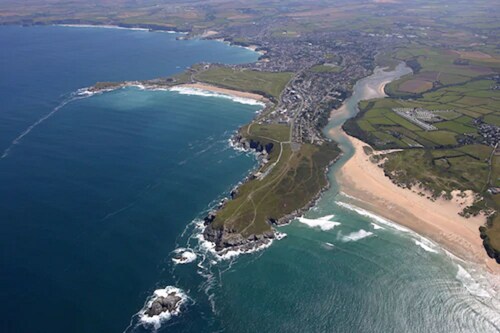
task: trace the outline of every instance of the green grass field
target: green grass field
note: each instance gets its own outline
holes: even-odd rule
[[[379,99],[360,103],[360,115],[346,124],[346,128],[350,129],[350,133],[355,135],[379,149],[392,148],[407,148],[414,147],[414,141],[423,147],[432,148],[444,146],[452,147],[458,145],[457,138],[462,135],[467,134],[477,135],[477,129],[473,123],[474,119],[482,117],[484,122],[494,125],[500,125],[500,90],[494,90],[490,88],[496,84],[493,79],[473,80],[453,87],[444,87],[428,93],[424,93],[421,97],[407,100],[394,98]],[[426,131],[396,113],[391,109],[399,107],[414,108],[420,107],[429,110],[440,110],[438,114],[443,120],[433,124],[440,130],[434,131]],[[482,97],[476,97],[480,93]]]
[[[491,58],[467,59],[466,53],[455,52],[451,51],[432,48],[413,47],[408,47],[396,53],[395,58],[399,60],[414,63],[418,71],[412,75],[407,75],[398,80],[390,83],[386,88],[386,92],[393,97],[409,97],[430,91],[443,86],[451,86],[465,83],[473,79],[493,74],[498,72],[496,67],[497,61]],[[458,60],[467,61],[462,64],[457,64]]]
[[[196,75],[196,80],[226,88],[255,93],[263,94],[277,101],[281,92],[292,77],[294,73],[284,72],[264,72],[249,70],[236,70],[231,68],[221,67],[212,67],[207,70],[201,72]]]

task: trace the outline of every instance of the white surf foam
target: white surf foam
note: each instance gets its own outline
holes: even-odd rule
[[[264,103],[254,99],[233,96],[226,94],[195,88],[177,87],[173,87],[168,90],[176,92],[183,95],[191,95],[209,97],[216,97],[228,99],[242,104],[254,105],[265,106]]]
[[[237,249],[239,250],[229,250],[221,254],[215,250],[215,243],[211,242],[207,240],[203,237],[203,232],[206,227],[202,221],[198,221],[196,224],[196,229],[198,229],[194,238],[198,239],[199,249],[202,252],[209,253],[218,261],[231,259],[236,257],[242,254],[248,254],[260,251],[267,248],[271,246],[274,240],[280,240],[288,236],[284,233],[280,232],[275,232],[275,239],[269,239],[261,245],[245,250]]]
[[[250,153],[251,151],[250,149],[246,149],[242,146],[235,143],[231,137],[229,140],[228,138],[229,146],[236,151],[244,153]]]
[[[460,265],[456,265],[458,266],[458,270],[456,274],[456,277],[468,291],[472,294],[476,296],[487,298],[491,298],[492,297],[489,292],[484,289],[472,276],[467,270]]]
[[[7,157],[14,146],[19,144],[23,138],[27,135],[34,129],[42,123],[51,117],[69,103],[73,101],[91,96],[91,95],[83,93],[84,94],[79,94],[80,90],[75,93],[69,98],[65,100],[58,105],[51,111],[40,118],[32,124],[26,129],[18,135],[4,151],[0,159]]]
[[[69,27],[78,28],[92,28],[111,29],[126,30],[139,31],[143,31],[150,32],[148,31],[156,32],[172,34],[189,34],[186,32],[181,32],[170,30],[151,30],[147,28],[131,27],[124,27],[113,25],[103,25],[81,24],[56,24],[55,26]]]
[[[131,28],[117,26],[115,25],[102,25],[82,24],[58,24],[54,26],[58,26],[66,27],[79,28],[91,28],[112,29],[126,30],[145,31],[149,31],[149,29],[143,28],[135,28],[131,27]]]
[[[391,221],[381,217],[375,214],[353,205],[341,202],[337,202],[338,205],[356,212],[361,215],[367,217],[371,218],[379,223],[401,232],[409,233],[412,236],[414,243],[423,249],[428,252],[435,253],[439,253],[439,247],[434,243],[428,239],[409,229],[401,226]],[[372,222],[372,226],[376,229],[382,229],[384,228]]]
[[[360,230],[344,236],[340,236],[340,240],[343,242],[348,242],[361,240],[362,239],[373,235],[373,233],[365,230],[363,229]]]
[[[341,202],[337,202],[338,205],[356,212],[361,215],[367,217],[371,218],[379,223],[389,227],[398,231],[410,234],[415,244],[423,249],[428,252],[435,253],[439,253],[439,246],[434,243],[428,239],[409,229],[399,225],[391,221],[358,207],[354,206],[354,205]],[[372,226],[376,229],[382,229],[384,228],[372,222]]]
[[[236,257],[242,254],[248,254],[260,251],[265,249],[271,246],[273,242],[272,240],[268,240],[268,241],[259,246],[253,248],[248,250],[230,250],[226,252],[223,254],[217,254],[217,258],[220,260],[228,260]]]
[[[335,246],[335,245],[329,242],[324,242],[324,246],[323,244],[324,248],[325,248],[329,250],[333,249]]]
[[[307,225],[312,228],[319,228],[324,231],[326,231],[330,230],[341,224],[338,222],[331,221],[329,220],[335,216],[333,215],[328,215],[326,216],[315,219],[311,219],[303,217],[299,217],[298,220],[299,222]]]
[[[145,325],[153,326],[155,330],[158,330],[161,326],[163,322],[170,320],[172,316],[178,316],[181,312],[181,307],[184,305],[188,298],[186,294],[180,289],[172,286],[168,286],[163,289],[159,289],[155,290],[153,294],[147,301],[145,305],[142,310],[138,314],[139,318],[139,322]],[[147,310],[157,298],[161,297],[165,297],[169,294],[175,292],[181,299],[176,309],[172,311],[167,311],[163,312],[159,315],[153,316],[151,317],[146,315]]]
[[[427,239],[423,237],[422,236],[420,240],[414,240],[415,244],[422,248],[423,249],[428,252],[434,253],[438,253],[438,251],[433,243]]]
[[[348,194],[344,192],[340,192],[339,194],[347,198],[355,200],[360,200],[355,197]]]
[[[135,87],[141,90],[156,91],[170,91],[170,88],[162,87],[158,86],[150,85],[147,86],[140,83],[132,83],[128,86],[133,87]]]
[[[98,92],[92,91],[88,88],[80,88],[82,89],[78,89],[76,93],[77,96],[86,97],[90,97],[96,94]]]
[[[173,251],[176,255],[172,260],[175,264],[184,264],[192,262],[196,260],[197,256],[192,250],[184,248],[179,248]]]
[[[269,238],[266,242],[259,246],[246,250],[230,250],[226,252],[223,254],[216,254],[218,259],[221,260],[228,260],[236,257],[242,254],[249,254],[257,252],[265,249],[270,247],[273,244],[274,240]],[[275,234],[275,240],[280,240],[286,237],[287,236],[285,233],[277,232]]]
[[[393,222],[375,214],[361,208],[354,206],[354,205],[342,202],[337,202],[338,205],[345,208],[356,212],[360,215],[371,218],[372,219],[379,223],[384,225],[402,232],[412,232],[412,231]]]

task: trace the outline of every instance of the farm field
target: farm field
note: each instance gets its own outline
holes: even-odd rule
[[[345,126],[348,132],[358,137],[379,149],[396,148],[411,148],[417,146],[428,148],[450,148],[460,145],[459,141],[464,135],[479,137],[478,129],[473,120],[481,119],[484,123],[497,126],[500,124],[500,90],[494,88],[499,84],[493,79],[480,79],[470,81],[462,84],[441,88],[431,92],[425,93],[420,98],[412,99],[384,99],[361,102],[360,107],[360,112],[356,118],[348,122]],[[428,131],[424,129],[393,111],[394,108],[420,108],[434,112],[439,116],[440,120],[432,124],[438,129],[434,131]]]
[[[292,77],[294,73],[284,72],[275,73],[273,72],[264,72],[248,70],[237,70],[230,68],[213,66],[207,70],[202,71],[196,74],[196,80],[202,82],[208,83],[225,88],[262,94],[275,100],[277,100],[281,92]]]
[[[414,72],[384,87],[389,98],[360,102],[358,115],[344,124],[346,132],[361,139],[377,149],[399,148],[403,151],[388,154],[383,166],[385,174],[400,186],[411,188],[415,187],[429,191],[433,197],[448,196],[454,190],[471,190],[480,195],[475,203],[463,211],[465,215],[476,214],[482,211],[498,211],[500,207],[500,195],[488,190],[500,187],[500,157],[493,146],[497,139],[490,139],[496,134],[486,134],[480,130],[486,126],[493,129],[500,125],[500,58],[480,51],[474,52],[419,48],[404,48],[396,52],[394,59],[406,61]],[[500,217],[496,214],[489,216],[488,227],[480,228],[485,247],[490,255],[495,256],[500,246]],[[404,114],[395,112],[395,110],[411,110]],[[417,118],[417,111],[422,112]]]

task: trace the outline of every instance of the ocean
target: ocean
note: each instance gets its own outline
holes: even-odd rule
[[[106,28],[44,27],[0,27],[0,117],[0,224],[2,332],[452,332],[500,332],[499,294],[488,288],[487,277],[479,269],[452,256],[436,244],[400,226],[353,206],[335,184],[335,171],[353,152],[347,140],[339,139],[345,155],[329,174],[332,187],[306,216],[278,229],[287,236],[261,251],[222,259],[215,256],[205,242],[200,242],[200,218],[257,164],[252,155],[233,150],[227,141],[238,127],[250,121],[262,106],[246,101],[237,101],[210,94],[197,95],[189,92],[153,91],[129,88],[83,98],[75,92],[98,81],[138,80],[170,75],[198,62],[243,63],[257,60],[258,53],[214,41],[176,41],[177,34]],[[140,311],[155,292],[166,289],[180,291],[184,298],[180,313],[147,324],[141,321]],[[404,67],[389,73],[381,71],[359,83],[348,103],[351,116],[355,113],[361,85],[403,73]],[[183,264],[172,260],[177,252],[188,252],[191,261]],[[346,119],[334,118],[328,127],[335,127]]]

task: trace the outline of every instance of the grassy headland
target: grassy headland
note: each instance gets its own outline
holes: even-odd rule
[[[297,149],[293,150],[288,140],[290,128],[286,125],[270,125],[261,125],[247,126],[241,129],[240,135],[247,140],[253,142],[254,146],[272,147],[267,157],[268,162],[264,164],[250,176],[249,180],[240,186],[235,197],[220,210],[212,224],[213,228],[228,228],[246,238],[253,234],[260,234],[271,229],[271,223],[282,223],[286,221],[282,218],[303,208],[314,199],[327,184],[325,171],[330,162],[336,158],[340,152],[336,145],[328,142],[322,145],[303,144]]]
[[[221,249],[229,244],[236,245],[244,244],[246,239],[272,232],[272,223],[283,223],[288,221],[292,215],[299,212],[315,199],[327,183],[326,170],[328,166],[341,152],[333,142],[325,142],[321,145],[313,144],[298,144],[290,141],[291,133],[290,125],[264,121],[265,116],[275,107],[271,104],[256,120],[240,129],[238,133],[239,144],[245,143],[246,147],[262,153],[260,165],[232,195],[232,200],[227,201],[223,207],[218,210],[209,228],[218,232],[219,238],[213,239]],[[198,81],[225,88],[262,94],[277,102],[281,93],[292,77],[292,73],[283,72],[279,73],[239,70],[216,66],[200,72],[192,76]]]

